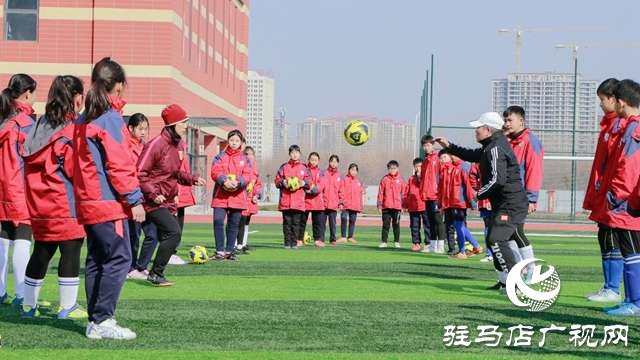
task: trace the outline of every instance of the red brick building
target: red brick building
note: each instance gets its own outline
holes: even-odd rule
[[[158,134],[163,126],[159,114],[168,103],[178,103],[186,109],[191,119],[188,139],[189,151],[192,155],[192,169],[209,179],[210,162],[224,144],[228,131],[235,126],[246,132],[246,115],[248,56],[249,0],[0,0],[0,17],[3,33],[0,39],[0,87],[5,87],[13,73],[27,73],[38,82],[38,98],[34,108],[39,115],[43,113],[49,86],[54,76],[70,74],[82,78],[88,88],[93,64],[108,55],[122,65],[127,73],[128,83],[124,98],[127,102],[125,117],[140,111],[151,119],[149,138]]]

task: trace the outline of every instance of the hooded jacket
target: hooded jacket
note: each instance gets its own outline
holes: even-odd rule
[[[389,209],[402,210],[405,206],[404,194],[406,185],[404,179],[397,173],[395,174],[386,174],[381,180],[378,191],[377,202],[377,209]]]
[[[305,211],[321,211],[325,210],[324,191],[325,181],[324,176],[322,172],[317,165],[311,165],[309,162],[307,165],[310,175],[310,179],[311,183],[309,193],[305,193]]]
[[[239,149],[234,150],[228,147],[214,158],[211,169],[211,177],[215,182],[213,193],[212,208],[222,208],[246,210],[248,205],[247,193],[245,190],[246,186],[252,178],[254,173],[249,158]],[[239,187],[233,191],[228,191],[223,189],[223,185],[229,175],[235,175]]]
[[[519,163],[520,169],[520,174],[523,185],[528,197],[529,203],[533,204],[537,204],[543,177],[543,165],[544,149],[542,143],[536,136],[532,134],[530,128],[526,128],[520,132],[509,136],[510,144]]]
[[[305,206],[305,189],[310,189],[311,183],[311,175],[307,167],[300,161],[289,160],[289,161],[280,167],[275,177],[274,181],[277,188],[280,189],[280,199],[278,207],[279,211],[293,210],[306,211]],[[301,184],[300,188],[294,191],[289,190],[284,184],[284,181],[293,177],[298,178]]]
[[[426,155],[421,167],[420,180],[420,193],[423,201],[432,200],[437,200],[437,194],[440,166],[440,161],[437,152],[435,150],[430,154]]]
[[[348,210],[355,211],[361,213],[363,209],[363,189],[359,179],[349,174],[343,179],[344,185],[345,200],[343,210]]]
[[[324,179],[323,196],[325,209],[337,211],[340,205],[344,205],[345,198],[343,178],[338,169],[329,167],[323,173]]]
[[[423,212],[426,210],[426,206],[425,201],[421,199],[420,187],[421,179],[420,175],[415,175],[415,174],[410,177],[408,182],[406,188],[404,196],[405,200],[405,207],[408,212]]]

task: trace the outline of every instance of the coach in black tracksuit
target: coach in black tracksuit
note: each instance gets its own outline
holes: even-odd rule
[[[464,148],[455,144],[451,144],[444,138],[434,139],[452,154],[466,161],[479,163],[482,182],[483,187],[474,196],[474,200],[489,199],[492,209],[492,215],[488,227],[487,242],[493,254],[494,266],[499,272],[499,283],[492,287],[498,289],[504,287],[508,272],[515,264],[515,256],[507,243],[519,224],[525,219],[528,212],[528,198],[521,181],[519,164],[508,140],[502,132],[504,121],[498,113],[490,112],[482,115],[478,120],[470,122],[471,126],[476,128],[476,140],[483,146],[475,149]]]

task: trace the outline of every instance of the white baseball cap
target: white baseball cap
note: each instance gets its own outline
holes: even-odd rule
[[[470,126],[476,128],[483,126],[487,126],[496,129],[500,129],[503,127],[504,123],[502,116],[495,112],[488,112],[483,114],[480,118],[469,123]]]

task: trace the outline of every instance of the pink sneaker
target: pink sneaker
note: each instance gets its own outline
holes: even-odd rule
[[[146,280],[147,278],[148,277],[137,270],[133,270],[127,274],[127,278],[130,279]]]
[[[304,244],[302,240],[297,240],[297,245],[298,247],[302,247]]]
[[[336,242],[340,243],[342,242],[346,242],[346,239],[343,237],[339,237],[341,238],[338,238]]]
[[[318,240],[314,242],[314,246],[319,247],[325,247],[325,246],[324,242],[323,242],[319,240]]]
[[[355,243],[356,241],[356,239],[355,239],[352,237],[348,239],[348,242]]]
[[[148,270],[146,269],[140,272],[141,273],[146,276],[148,276],[150,274]]]
[[[414,251],[420,251],[421,249],[421,248],[420,244],[414,244],[411,250]]]

